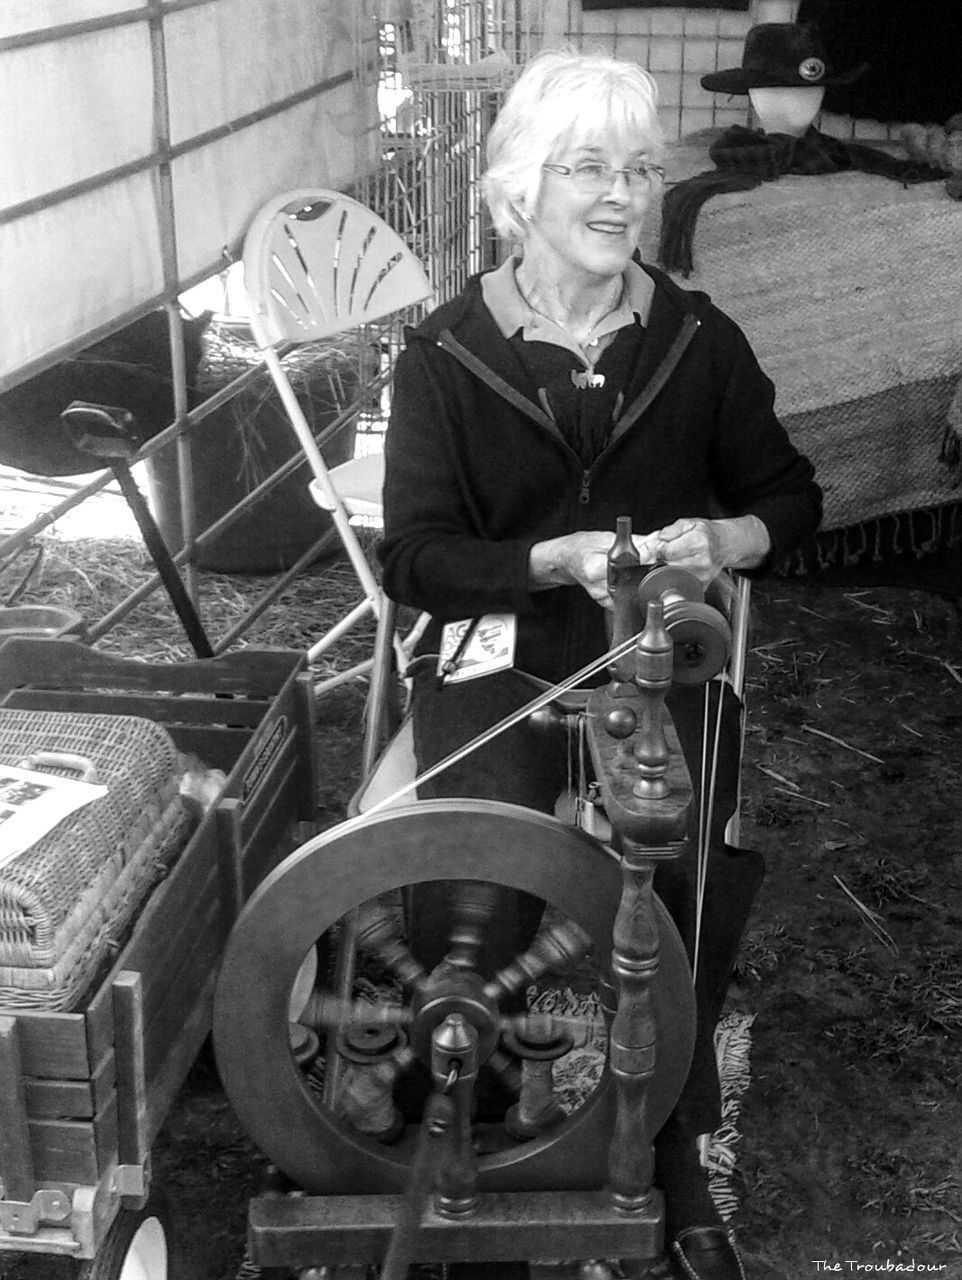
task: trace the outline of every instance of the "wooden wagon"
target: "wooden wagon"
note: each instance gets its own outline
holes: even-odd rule
[[[250,648],[204,662],[161,664],[116,658],[69,641],[13,639],[0,646],[0,707],[138,715],[164,724],[177,746],[227,774],[226,783],[169,872],[147,901],[121,951],[80,1008],[68,1013],[0,1008],[0,1272],[4,1253],[61,1255],[79,1260],[84,1279],[125,1276],[125,1260],[133,1249],[162,1262],[140,1261],[137,1276],[166,1274],[164,1232],[151,1202],[150,1148],[210,1028],[214,985],[225,940],[245,898],[314,815],[313,693],[302,653]]]

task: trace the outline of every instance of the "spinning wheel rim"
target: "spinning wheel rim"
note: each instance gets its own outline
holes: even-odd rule
[[[224,957],[214,1007],[214,1042],[223,1086],[246,1131],[268,1158],[307,1192],[351,1194],[403,1190],[411,1168],[401,1154],[348,1131],[308,1088],[290,1053],[288,1035],[289,993],[306,953],[321,935],[363,900],[409,885],[439,880],[488,880],[546,898],[585,928],[596,944],[606,944],[622,890],[619,862],[591,837],[542,813],[489,800],[427,800],[326,831],[290,855],[256,890],[233,929]],[[598,1146],[613,1108],[613,1086],[607,1072],[588,1099],[558,1130],[508,1151],[481,1158],[481,1186],[487,1189],[544,1188],[598,1184]],[[661,945],[659,972],[652,990],[658,1024],[657,1061],[649,1111],[653,1134],[668,1116],[686,1075],[694,1036],[694,1006],[687,958],[670,918],[656,899]],[[581,1183],[571,1172],[591,1149]]]

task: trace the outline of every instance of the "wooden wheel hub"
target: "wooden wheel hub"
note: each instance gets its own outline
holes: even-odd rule
[[[487,1061],[498,1042],[500,1026],[500,1011],[496,1000],[486,993],[483,979],[476,973],[442,963],[436,967],[428,979],[417,991],[412,1002],[413,1021],[409,1031],[411,1047],[423,1062],[430,1064],[432,1032],[452,1013],[460,1013],[478,1034],[478,1062]]]

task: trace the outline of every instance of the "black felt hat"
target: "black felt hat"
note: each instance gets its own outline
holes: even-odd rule
[[[820,42],[812,27],[791,23],[767,23],[751,27],[746,36],[741,67],[724,70],[702,76],[700,83],[707,90],[732,94],[746,94],[753,88],[798,87],[826,87],[851,83],[868,68],[864,64],[842,72],[834,71],[827,62]]]

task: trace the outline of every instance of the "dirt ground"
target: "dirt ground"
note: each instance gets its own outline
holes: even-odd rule
[[[758,589],[748,700],[750,716],[744,763],[745,836],[765,852],[770,868],[740,960],[741,997],[756,1015],[751,1087],[742,1103],[742,1207],[735,1222],[754,1277],[793,1280],[816,1274],[815,1261],[885,1265],[915,1262],[946,1278],[962,1276],[962,1186],[960,1182],[962,977],[959,925],[962,920],[962,816],[958,787],[962,770],[962,618],[958,602],[913,591],[823,588],[795,580]]]
[[[755,1013],[751,1084],[741,1104],[742,1138],[736,1176],[741,1206],[734,1220],[752,1280],[807,1280],[839,1263],[843,1275],[914,1268],[952,1280],[962,1278],[962,1184],[958,1151],[962,1132],[962,949],[958,940],[962,915],[962,612],[959,603],[920,591],[828,588],[803,580],[783,580],[756,587],[748,683],[749,722],[744,761],[743,839],[765,852],[768,872],[743,949],[732,1001]],[[258,1159],[234,1124],[208,1063],[198,1065],[157,1151],[158,1172],[169,1188],[197,1280],[233,1280],[247,1195],[255,1188]],[[356,740],[356,695],[345,692],[327,699],[321,733],[323,782],[334,814],[355,781],[346,745]]]
[[[763,582],[755,588],[748,682],[749,717],[743,772],[742,841],[764,851],[769,869],[741,954],[731,1003],[755,1014],[750,1085],[742,1100],[736,1184],[740,1206],[733,1220],[751,1280],[805,1280],[822,1275],[921,1273],[962,1280],[962,1052],[962,893],[962,602],[918,590],[829,587],[804,578]],[[206,1053],[195,1067],[154,1149],[154,1176],[167,1191],[185,1280],[234,1280],[241,1264],[247,1201],[258,1189],[265,1162],[236,1123]],[[323,700],[319,730],[323,797],[331,821],[338,819],[357,778],[360,694],[346,687]],[[49,1259],[3,1266],[3,1280],[55,1280],[61,1273]]]

